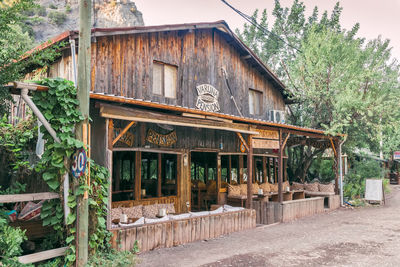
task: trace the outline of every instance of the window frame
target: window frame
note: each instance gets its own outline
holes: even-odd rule
[[[156,60],[153,60],[152,77],[152,93],[155,95],[164,97],[170,99],[177,99],[178,83],[178,66],[173,64],[171,64]],[[169,67],[176,69],[175,73],[176,77],[175,78],[174,91],[174,95],[173,97],[169,96],[166,95],[166,66]],[[160,65],[162,68],[161,75],[161,94],[157,93],[155,93],[154,86],[155,82],[154,81],[155,76],[154,78],[155,65]]]
[[[258,116],[263,114],[263,98],[264,96],[263,91],[257,89],[251,88],[249,88],[248,93],[249,99],[248,104],[249,102],[249,114],[252,115]],[[251,100],[250,102],[251,96],[251,95],[256,96],[258,93],[259,99],[259,106],[257,111],[256,108],[254,99],[255,100],[254,98],[252,102],[253,105],[251,105]],[[251,107],[253,107],[253,114],[251,111]]]

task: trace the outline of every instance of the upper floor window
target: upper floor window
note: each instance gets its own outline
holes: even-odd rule
[[[249,111],[250,115],[261,115],[262,113],[263,98],[263,94],[262,92],[257,90],[249,89]]]
[[[160,62],[154,60],[153,65],[153,93],[159,95],[169,98],[176,98],[177,78],[178,68],[175,66]]]

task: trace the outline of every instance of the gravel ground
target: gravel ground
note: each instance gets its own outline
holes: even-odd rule
[[[195,242],[177,247],[165,249],[160,249],[141,254],[139,258],[139,266],[208,266],[212,267],[227,266],[361,266],[400,266],[400,253],[396,251],[400,244],[400,186],[391,186],[392,193],[387,196],[386,205],[381,207],[373,206],[355,209],[340,209],[335,211],[301,219],[293,222],[275,225],[258,227],[251,230],[235,233],[212,240]]]

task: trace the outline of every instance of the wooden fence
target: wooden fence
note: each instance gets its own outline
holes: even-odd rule
[[[287,222],[292,221],[296,219],[324,212],[324,197],[313,197],[315,198],[310,198],[298,200],[286,201],[282,203],[282,222]]]
[[[286,222],[290,221],[307,216],[313,215],[319,213],[324,212],[324,197],[315,197],[313,198],[301,199],[297,200],[285,201],[281,203],[273,202],[253,201],[253,207],[256,212],[256,224],[271,224],[279,222]]]
[[[137,239],[138,245],[141,252],[151,250],[157,248],[166,248],[196,241],[214,238],[227,234],[238,231],[254,228],[256,227],[256,215],[254,210],[243,209],[244,210],[221,213],[178,220],[175,220],[143,225],[126,229],[122,228],[110,230],[113,235],[111,242],[113,248],[119,250],[132,250]]]

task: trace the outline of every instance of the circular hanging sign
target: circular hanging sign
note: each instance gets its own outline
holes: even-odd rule
[[[86,151],[82,148],[81,148],[74,154],[72,159],[71,170],[72,174],[75,178],[79,178],[80,177],[84,174],[86,170],[86,166],[87,160]]]

